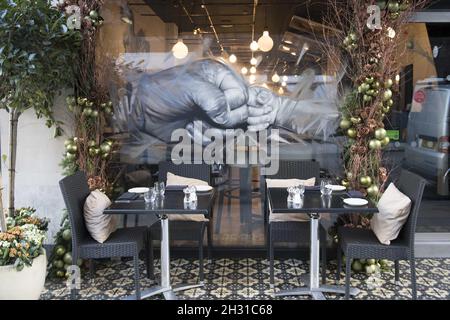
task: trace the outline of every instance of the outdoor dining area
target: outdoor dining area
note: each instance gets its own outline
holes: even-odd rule
[[[293,300],[383,300],[450,300],[450,67],[449,1],[411,0],[250,0],[246,1],[226,0],[9,0],[0,2],[0,242],[0,300],[144,300],[196,300],[188,306],[224,299],[260,304],[259,315],[273,305]]]
[[[254,278],[267,277],[271,286],[263,289],[266,296],[271,288],[273,297],[310,296],[315,299],[325,299],[327,294],[342,295],[348,299],[359,294],[360,290],[356,287],[351,286],[351,259],[387,259],[394,263],[395,283],[400,286],[400,261],[405,261],[410,275],[406,281],[411,285],[407,290],[413,299],[417,299],[416,272],[414,250],[414,238],[417,215],[425,185],[424,179],[403,169],[397,181],[389,186],[392,191],[379,200],[378,206],[357,192],[348,191],[340,185],[333,185],[330,180],[320,178],[320,167],[317,162],[305,161],[280,161],[279,174],[265,177],[265,218],[268,222],[267,231],[268,272],[262,269]],[[90,281],[96,281],[95,260],[115,257],[132,258],[127,265],[133,272],[134,292],[122,299],[143,299],[160,295],[166,299],[178,299],[177,292],[204,290],[216,274],[215,263],[209,262],[205,273],[204,248],[205,231],[209,232],[214,211],[214,200],[223,190],[211,186],[211,166],[204,164],[174,164],[170,162],[159,163],[159,180],[151,187],[132,188],[112,202],[97,190],[90,192],[85,173],[79,172],[60,181],[60,185],[68,211],[73,234],[72,259],[89,259]],[[303,287],[280,290],[275,285],[274,243],[309,241],[310,251],[308,272],[301,275]],[[326,247],[328,233],[321,224],[321,214],[350,214],[382,214],[372,226],[372,230],[359,228],[339,227],[336,247],[337,265],[332,272],[328,268],[327,251],[320,248],[320,243]],[[171,266],[170,239],[198,240],[199,256],[193,272],[197,275],[188,283],[173,283],[171,277],[173,270]],[[114,216],[131,214],[153,216],[152,223],[146,227],[116,228]],[[160,241],[159,274],[155,278],[155,262],[152,242],[156,240]],[[74,286],[70,291],[71,299],[84,298]],[[153,285],[148,288],[141,288],[141,277],[147,277]],[[212,261],[210,236],[207,245],[207,259]],[[144,256],[145,275],[141,273],[140,253]],[[333,285],[339,282],[342,273],[346,276],[344,285]],[[183,266],[174,268],[185,272]],[[267,285],[267,279],[262,279],[262,284]]]

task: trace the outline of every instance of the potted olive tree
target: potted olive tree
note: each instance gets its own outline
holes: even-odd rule
[[[53,99],[60,89],[67,87],[73,87],[75,63],[81,38],[77,30],[69,30],[66,24],[68,19],[65,14],[50,5],[50,0],[7,0],[0,3],[0,108],[9,113],[10,122],[9,131],[9,152],[7,156],[8,182],[8,219],[15,217],[15,180],[17,149],[17,136],[18,122],[22,112],[33,108],[38,118],[45,118],[47,127],[55,126],[55,136],[61,135],[60,122],[53,118]],[[4,240],[0,245],[9,246],[16,241],[23,241],[31,246],[24,238],[27,231],[14,230],[12,235],[19,237],[12,240],[9,226],[6,226],[4,213],[0,211],[0,216]],[[12,262],[15,272],[22,273],[28,268],[34,265],[33,260],[44,255],[33,256],[29,251],[30,259],[22,262],[23,256],[13,260],[8,259],[10,254],[2,250],[6,257],[0,257],[3,264]],[[41,271],[41,277],[32,276],[29,280],[45,278],[45,266]],[[7,270],[3,267],[0,271],[0,288],[5,288],[1,274]],[[35,247],[39,247],[37,240]]]

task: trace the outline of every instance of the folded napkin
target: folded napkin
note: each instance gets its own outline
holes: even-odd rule
[[[139,198],[139,194],[127,192],[123,194],[116,199],[116,202],[126,201],[130,201],[135,200]]]
[[[347,193],[350,197],[355,198],[364,198],[364,195],[359,191],[355,190],[351,190]]]

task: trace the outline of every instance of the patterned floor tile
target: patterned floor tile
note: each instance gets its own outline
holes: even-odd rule
[[[269,272],[269,262],[264,259],[249,259],[217,259],[205,264],[205,277],[204,286],[177,293],[180,299],[199,299],[203,300],[220,299],[244,299],[257,300],[280,299],[286,300],[297,299],[310,299],[310,296],[292,296],[274,297],[274,292],[296,288],[305,285],[303,276],[309,272],[309,262],[296,259],[275,260],[274,264],[275,270],[275,289],[270,289]],[[92,279],[87,271],[83,272],[81,289],[79,293],[81,299],[118,299],[134,294],[134,277],[132,260],[107,261],[103,260],[96,265],[95,279]],[[398,300],[411,299],[410,277],[409,264],[401,261],[400,268],[400,281],[396,284],[393,267],[393,262],[389,264],[390,270],[382,272],[377,280],[378,286],[372,287],[367,275],[363,273],[352,273],[350,286],[358,288],[361,292],[353,299],[366,299],[370,300],[389,299]],[[416,267],[418,299],[432,300],[437,299],[450,299],[450,259],[416,259]],[[189,283],[194,284],[199,281],[197,260],[183,259],[173,259],[171,263],[171,275],[173,284]],[[40,299],[70,299],[70,293],[65,285],[65,281],[54,279],[48,279]],[[327,284],[332,285],[336,284],[344,285],[344,267],[339,281],[335,281],[336,261],[330,261],[327,268]],[[156,282],[147,278],[145,264],[141,261],[140,267],[141,279],[140,284],[142,288],[149,288]],[[342,295],[325,294],[327,299],[343,299]],[[155,260],[155,274],[159,274],[159,260]],[[150,299],[163,299],[160,295]]]

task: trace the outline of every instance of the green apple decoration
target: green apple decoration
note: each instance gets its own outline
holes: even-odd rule
[[[371,177],[369,176],[364,176],[360,177],[359,181],[361,185],[366,186],[367,186],[371,185],[372,181]]]
[[[379,191],[378,187],[375,185],[371,185],[371,186],[367,188],[367,192],[370,197],[376,197],[378,195]]]
[[[369,141],[369,148],[372,150],[377,150],[381,148],[381,146],[382,146],[380,141],[376,139],[373,139]]]
[[[386,136],[387,133],[385,129],[383,128],[379,128],[375,130],[374,134],[376,139],[381,140],[383,140]]]
[[[347,131],[347,135],[351,138],[355,138],[357,135],[357,133],[355,129],[353,128],[349,128]]]
[[[351,122],[347,119],[342,119],[340,122],[340,128],[344,130],[349,129],[351,126]]]
[[[390,142],[390,138],[386,136],[387,137],[385,137],[381,140],[381,144],[383,148],[384,147],[387,146]]]

